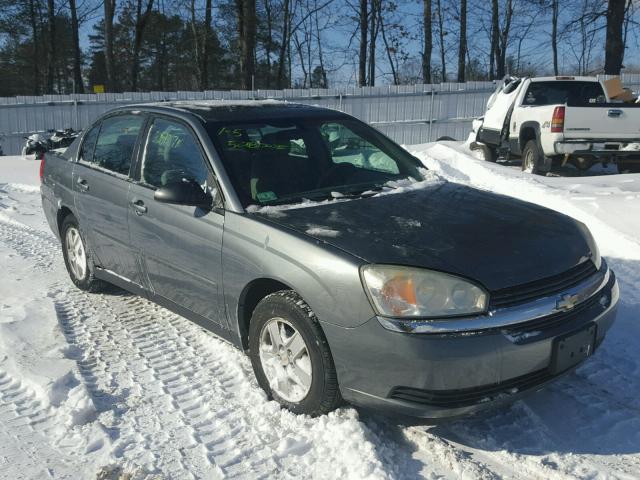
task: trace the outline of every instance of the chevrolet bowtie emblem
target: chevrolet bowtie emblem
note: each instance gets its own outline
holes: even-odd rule
[[[573,295],[569,294],[563,294],[560,298],[556,303],[556,309],[565,311],[570,310],[576,306],[579,301],[579,295],[577,294]]]

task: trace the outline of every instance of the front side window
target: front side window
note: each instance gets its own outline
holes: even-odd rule
[[[99,167],[124,175],[128,175],[135,145],[139,132],[144,122],[144,116],[126,114],[106,118],[102,122],[91,163]]]
[[[302,198],[317,199],[326,198],[336,194],[355,194],[382,187],[388,181],[410,177],[421,179],[419,162],[407,152],[396,145],[376,130],[358,121],[349,119],[322,120],[304,119],[296,120],[267,120],[259,122],[230,124],[214,123],[208,125],[209,132],[222,157],[222,161],[241,202],[245,207],[252,204],[263,205],[294,202]]]
[[[206,190],[209,173],[201,150],[191,131],[184,125],[180,123],[163,119],[155,119],[150,129],[145,147],[144,157],[141,167],[141,178],[142,182],[153,187],[158,188],[179,181],[195,181]]]

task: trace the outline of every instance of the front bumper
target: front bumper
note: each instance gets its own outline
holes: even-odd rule
[[[619,296],[619,292],[615,275],[611,271],[606,284],[589,298],[569,311],[524,322],[482,330],[451,333],[406,333],[391,331],[383,327],[378,318],[374,317],[357,328],[347,329],[329,325],[323,325],[333,353],[343,398],[356,405],[385,411],[389,413],[432,419],[465,415],[501,403],[510,402],[540,388],[565,372],[551,374],[549,370],[554,339],[585,327],[592,322],[597,326],[595,345],[599,347],[615,318]]]

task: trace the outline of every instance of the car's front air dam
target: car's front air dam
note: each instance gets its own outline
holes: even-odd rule
[[[606,302],[594,301],[574,315],[568,315],[565,322],[555,322],[552,328],[519,333],[516,327],[464,334],[413,334],[393,332],[385,329],[375,317],[357,328],[347,329],[326,324],[322,325],[330,345],[338,373],[341,392],[344,398],[355,405],[383,410],[392,413],[424,418],[442,418],[467,414],[500,402],[516,400],[525,394],[536,390],[555,378],[574,369],[576,365],[561,373],[549,371],[554,339],[586,327],[593,321],[596,325],[596,347],[600,344],[615,318],[619,294],[616,280],[613,273],[607,285],[596,294],[597,298],[607,298]],[[439,400],[417,402],[397,399],[406,391],[417,391],[424,399],[435,395]],[[462,402],[456,399],[456,392],[463,394]]]

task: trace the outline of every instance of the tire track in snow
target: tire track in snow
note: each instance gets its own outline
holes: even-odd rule
[[[39,271],[50,271],[56,259],[53,253],[56,249],[61,258],[60,244],[52,234],[29,227],[11,219],[0,216],[0,241],[8,247],[15,251],[26,260],[32,262],[35,269]]]
[[[281,410],[272,402],[267,402],[253,379],[248,361],[243,354],[188,321],[142,298],[128,295],[90,295],[71,289],[63,289],[54,297],[61,325],[69,343],[75,347],[78,364],[100,414],[99,418],[114,438],[115,454],[130,471],[140,467],[146,472],[177,478],[263,478],[296,473],[300,467],[282,454],[281,443],[284,437],[303,438],[318,420],[295,416]],[[310,454],[309,462],[324,462],[312,450],[317,447],[324,447],[323,454],[340,469],[340,446],[321,446],[310,443],[302,449]],[[375,476],[384,477],[380,466],[373,460]]]

